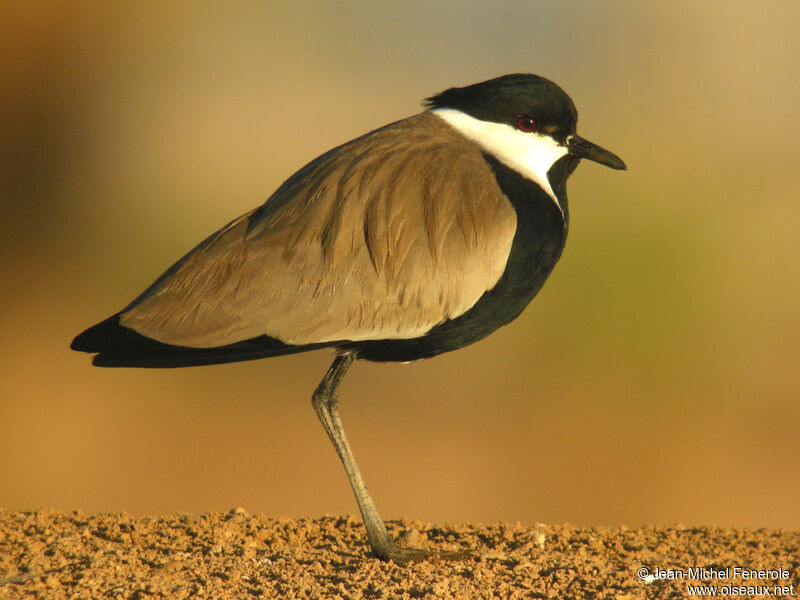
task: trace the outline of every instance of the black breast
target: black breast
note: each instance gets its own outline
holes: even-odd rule
[[[375,361],[408,361],[429,357],[465,346],[481,339],[516,318],[539,291],[559,258],[565,243],[567,230],[566,179],[578,162],[568,157],[559,161],[549,173],[552,185],[563,206],[563,214],[550,196],[535,183],[502,164],[493,157],[485,154],[484,158],[492,168],[498,184],[517,212],[517,227],[505,271],[494,288],[484,294],[474,306],[461,316],[438,325],[422,337],[404,340],[375,340],[336,344],[339,348],[355,349],[360,358]]]

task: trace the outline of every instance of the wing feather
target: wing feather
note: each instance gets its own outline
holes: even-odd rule
[[[433,114],[427,112],[385,127],[323,155],[290,179],[262,207],[240,217],[192,251],[120,315],[121,324],[160,342],[191,347],[215,347],[266,335],[290,344],[373,339],[406,339],[421,336],[440,323],[463,314],[497,283],[505,268],[516,228],[516,212],[500,191],[480,150]]]

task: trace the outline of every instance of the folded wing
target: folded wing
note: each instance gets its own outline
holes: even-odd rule
[[[121,325],[165,344],[202,348],[232,344],[265,335],[293,346],[347,340],[409,339],[422,336],[433,327],[466,312],[497,282],[504,271],[516,228],[516,213],[499,189],[479,149],[429,112],[387,126],[324,154],[292,177],[260,208],[237,219],[195,248],[119,315]]]

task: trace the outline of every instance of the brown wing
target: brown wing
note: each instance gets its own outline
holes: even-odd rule
[[[422,113],[367,135],[323,155],[282,186],[262,208],[240,217],[196,248],[121,315],[120,324],[161,342],[192,347],[214,347],[265,335],[296,345],[341,340],[398,339],[419,337],[438,324],[465,313],[503,274],[516,227],[516,214],[499,189],[479,149],[431,113]]]

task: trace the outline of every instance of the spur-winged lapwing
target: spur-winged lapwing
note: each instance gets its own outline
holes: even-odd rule
[[[424,112],[380,128],[324,153],[286,180],[265,203],[212,234],[170,268],[123,310],[75,337],[71,348],[95,354],[93,364],[111,367],[184,367],[254,359],[323,348],[333,348],[337,357],[312,396],[312,404],[346,470],[365,523],[370,547],[379,558],[403,562],[425,558],[429,552],[397,546],[388,534],[360,474],[339,418],[337,388],[353,360],[408,361],[430,357],[474,343],[517,317],[539,290],[563,251],[568,225],[566,181],[582,157],[619,170],[626,167],[617,156],[576,135],[577,112],[569,96],[551,81],[531,74],[516,74],[446,91],[427,99]],[[437,553],[451,558],[462,554]]]

